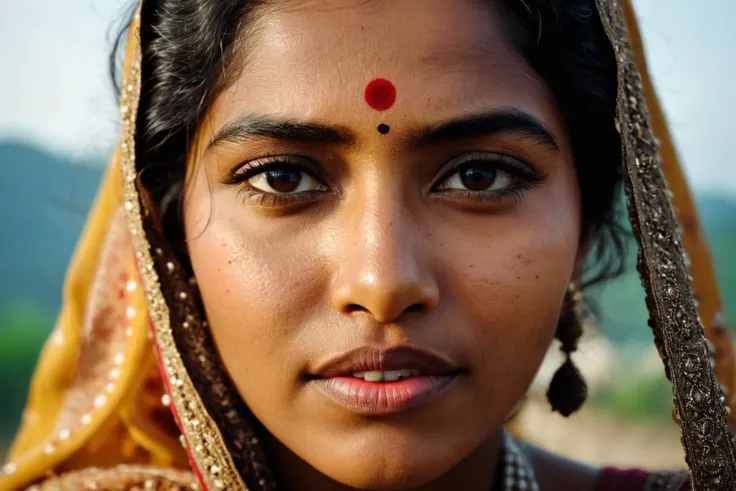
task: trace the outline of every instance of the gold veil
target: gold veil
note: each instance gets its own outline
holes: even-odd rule
[[[244,406],[221,366],[201,312],[196,282],[179,274],[182,270],[164,240],[157,234],[146,191],[138,185],[135,155],[135,138],[141,70],[140,11],[130,28],[121,97],[121,137],[67,274],[62,311],[39,359],[23,419],[7,462],[0,471],[0,491],[22,489],[46,478],[79,469],[113,468],[117,480],[152,489],[165,481],[173,489],[218,489],[264,491],[275,487],[258,442],[257,424]],[[673,386],[674,404],[694,490],[727,490],[736,489],[736,454],[728,419],[736,378],[731,335],[716,320],[721,305],[710,259],[668,129],[648,73],[638,28],[630,0],[598,0],[599,11],[620,65],[617,125],[623,141],[625,179],[631,220],[640,247],[639,272],[645,287],[655,341]],[[69,476],[68,489],[83,489],[83,477],[93,475],[98,484],[110,477],[104,470],[89,470],[76,481]],[[679,209],[680,230],[674,210]]]

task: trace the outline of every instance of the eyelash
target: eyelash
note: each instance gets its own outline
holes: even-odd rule
[[[485,152],[472,152],[459,157],[447,172],[432,185],[432,190],[444,193],[452,193],[464,200],[478,202],[497,202],[507,198],[517,202],[525,193],[544,180],[546,176],[536,171],[528,164],[508,155]],[[321,182],[316,176],[316,172],[310,168],[311,161],[302,157],[286,155],[269,156],[249,162],[233,170],[224,180],[224,184],[240,185],[244,198],[255,200],[257,206],[270,207],[280,207],[298,203],[312,201],[327,190],[317,190],[280,194],[264,192],[248,184],[248,180],[260,174],[279,169],[290,169],[308,174],[312,178]],[[496,191],[472,191],[453,189],[441,190],[440,185],[449,180],[452,176],[467,168],[485,168],[508,173],[515,182],[504,189]]]
[[[254,199],[257,206],[270,207],[278,207],[308,201],[305,197],[314,198],[326,191],[309,191],[297,193],[285,194],[267,193],[259,190],[246,182],[257,175],[278,169],[291,169],[308,174],[315,180],[319,180],[315,174],[306,164],[309,160],[301,157],[285,155],[267,156],[247,163],[235,169],[225,179],[223,183],[233,185],[240,185],[240,191],[245,199]]]
[[[530,165],[514,157],[508,155],[488,152],[470,152],[456,159],[448,171],[443,174],[432,189],[437,190],[454,175],[467,168],[484,168],[508,173],[515,182],[504,189],[493,191],[473,191],[450,189],[441,192],[453,193],[462,199],[481,203],[497,201],[509,198],[516,202],[528,191],[543,181],[546,176],[533,169]]]

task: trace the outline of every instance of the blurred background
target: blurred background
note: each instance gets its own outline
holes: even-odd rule
[[[18,425],[36,358],[54,323],[61,301],[61,289],[65,271],[117,134],[117,110],[108,71],[108,55],[129,0],[0,0],[0,239],[0,463]],[[728,317],[736,316],[736,140],[730,118],[736,106],[736,63],[732,54],[736,46],[736,3],[731,0],[636,0],[636,5],[647,47],[650,66],[695,195],[717,270]],[[633,268],[635,249],[632,245],[626,275],[593,292],[603,312],[599,323],[591,327],[577,357],[592,389],[592,397],[584,410],[567,420],[551,413],[543,397],[546,381],[559,362],[551,354],[518,420],[528,438],[550,449],[587,462],[667,468],[684,466],[677,426],[671,421],[671,392],[653,347],[640,282]]]

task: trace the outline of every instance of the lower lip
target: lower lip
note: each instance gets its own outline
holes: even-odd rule
[[[393,382],[368,382],[359,378],[346,376],[321,379],[315,379],[311,382],[320,390],[332,399],[351,411],[364,415],[385,415],[397,413],[425,404],[437,397],[449,387],[456,378],[455,374],[420,376]]]

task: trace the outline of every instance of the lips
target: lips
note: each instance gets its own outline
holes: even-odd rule
[[[343,354],[326,361],[311,374],[310,383],[321,392],[340,405],[352,412],[365,415],[385,415],[404,411],[430,402],[450,387],[460,373],[458,367],[441,355],[427,351],[409,347],[399,347],[385,350],[369,347],[363,347]]]
[[[459,371],[452,362],[439,355],[427,351],[409,347],[399,347],[383,350],[371,347],[364,347],[348,352],[328,360],[314,371],[313,375],[320,378],[329,378],[339,376],[345,376],[360,372],[381,371],[417,370],[426,375],[433,375],[444,374]]]

